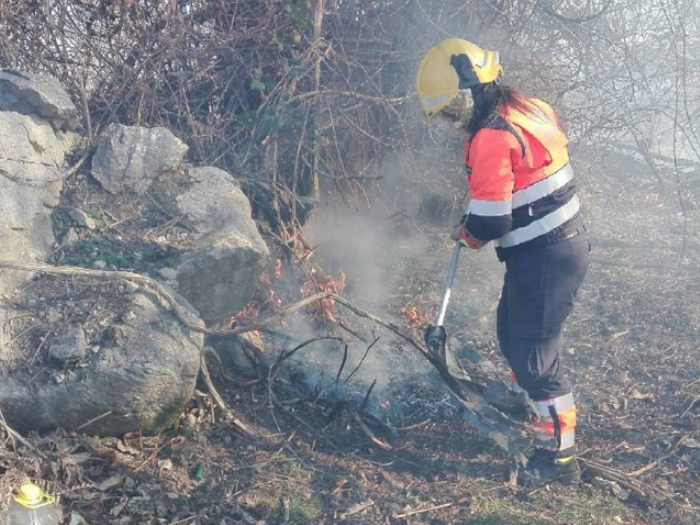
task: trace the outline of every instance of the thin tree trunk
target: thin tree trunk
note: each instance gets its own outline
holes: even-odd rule
[[[321,112],[322,95],[321,92],[321,72],[323,56],[321,52],[321,43],[324,12],[324,0],[317,0],[313,10],[313,44],[315,48],[316,55],[314,59],[314,90],[316,94],[314,98],[313,123],[313,163],[311,187],[311,194],[314,201],[318,202],[320,198],[320,192],[318,168],[320,153],[319,142],[320,144],[319,119]]]

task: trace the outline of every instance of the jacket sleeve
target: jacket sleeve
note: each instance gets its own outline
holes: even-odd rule
[[[481,241],[491,241],[499,238],[512,230],[512,199],[514,183],[513,169],[519,165],[523,154],[521,145],[515,136],[507,130],[485,128],[479,131],[466,146],[468,181],[471,197],[467,210],[466,229],[470,236]]]

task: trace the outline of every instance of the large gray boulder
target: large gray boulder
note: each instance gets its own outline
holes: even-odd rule
[[[165,128],[160,127],[148,128],[111,124],[105,132],[92,159],[92,173],[105,190],[113,194],[132,191],[139,195],[144,195],[153,182],[158,176],[178,168],[188,149],[186,145]]]
[[[21,309],[0,308],[0,406],[9,424],[22,432],[62,427],[92,434],[118,435],[137,430],[154,432],[175,420],[191,397],[199,370],[202,337],[190,334],[153,296],[135,292],[114,296],[97,293],[86,307],[83,292],[74,280],[52,287],[44,278],[20,287],[33,274],[5,271],[0,272],[0,294]],[[50,213],[60,202],[60,194],[66,173],[63,162],[76,137],[71,130],[77,126],[77,113],[69,98],[53,78],[10,71],[0,71],[0,259],[27,261],[44,260],[55,246]],[[98,177],[109,191],[145,192],[154,178],[178,167],[187,148],[164,128],[152,130],[112,126],[93,163]],[[44,340],[30,339],[42,333]]]
[[[16,182],[34,186],[40,186],[62,180],[62,168],[66,152],[74,145],[74,135],[60,132],[55,132],[49,123],[36,117],[10,111],[0,111],[0,174],[6,179]]]
[[[59,337],[49,343],[48,357],[39,359],[34,367],[27,367],[25,360],[16,364],[14,369],[4,368],[0,386],[0,407],[10,426],[22,432],[60,427],[96,435],[117,436],[134,431],[155,432],[173,423],[193,394],[200,363],[201,336],[192,334],[151,295],[138,292],[129,296],[130,303],[120,321],[110,325],[106,330],[110,335],[100,340],[98,345],[91,344],[89,355],[85,357],[82,337],[75,338],[75,360],[63,361],[64,369],[56,369],[57,363],[51,356],[50,344],[61,345],[63,355],[71,354],[66,337]],[[64,319],[75,315],[63,303],[57,304],[51,326],[60,332]],[[7,355],[7,362],[13,362]]]
[[[222,322],[241,309],[252,299],[258,283],[258,279],[269,257],[268,248],[261,237],[251,216],[251,206],[239,185],[227,172],[211,167],[189,169],[192,184],[189,189],[177,198],[177,206],[180,212],[187,215],[190,223],[194,229],[195,248],[184,256],[177,270],[178,290],[196,309],[203,320],[210,323]]]
[[[50,119],[66,122],[77,113],[68,96],[55,85],[55,81],[49,77],[24,76],[3,70],[0,74],[0,166],[0,258],[12,260],[33,260],[42,259],[49,253],[54,239],[50,215],[52,207],[58,204],[64,176],[63,168],[65,155],[74,144],[75,136],[70,132],[57,131],[50,121],[38,116],[24,114],[35,109]],[[3,270],[0,274],[0,295],[8,295],[28,277],[27,273]],[[11,314],[5,308],[0,313],[0,345],[4,345],[8,337],[4,320]],[[30,82],[30,78],[47,82],[47,86]]]
[[[78,112],[70,97],[58,80],[49,75],[6,69],[0,71],[0,111],[11,111],[23,114],[36,116],[51,124],[55,130],[74,130],[78,128],[79,124]]]

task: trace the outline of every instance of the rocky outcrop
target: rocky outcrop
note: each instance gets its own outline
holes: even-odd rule
[[[200,336],[193,336],[151,295],[137,292],[130,295],[121,321],[110,324],[105,336],[90,342],[91,352],[85,356],[82,331],[75,337],[61,337],[52,342],[60,347],[61,360],[52,360],[53,372],[43,372],[43,380],[31,380],[30,375],[37,372],[25,369],[20,362],[14,370],[4,370],[0,386],[0,405],[9,424],[20,431],[41,430],[59,427],[105,436],[119,436],[132,431],[155,432],[173,423],[179,416],[185,404],[191,399],[199,369],[202,341]],[[64,311],[54,321],[60,324],[60,317],[70,317],[72,313]]]
[[[0,157],[0,208],[2,215],[0,222],[0,253],[5,259],[32,260],[43,258],[48,252],[54,240],[48,208],[58,204],[62,180],[61,169],[67,144],[56,137],[50,125],[18,113],[0,111],[0,143],[3,153]],[[3,273],[0,277],[0,290],[12,291],[24,277],[15,273],[7,274]]]
[[[227,172],[211,167],[193,169],[189,171],[192,182],[190,189],[177,198],[177,206],[180,212],[187,215],[195,231],[196,248],[184,256],[177,270],[178,291],[196,308],[202,319],[208,322],[221,322],[244,307],[254,294],[259,277],[269,257],[269,252],[252,219],[250,203],[237,184]]]
[[[97,197],[88,208],[85,202],[60,200],[66,172],[64,158],[76,138],[72,130],[78,126],[77,113],[68,96],[52,78],[6,70],[0,76],[0,259],[26,261],[45,260],[51,252],[73,246],[76,253],[109,251],[112,232],[93,203],[115,201],[137,217],[145,201],[167,216],[163,233],[176,222],[183,227],[171,236],[178,241],[171,247],[168,238],[159,236],[155,244],[173,248],[168,261],[150,261],[147,270],[174,287],[193,318],[215,324],[225,321],[249,302],[270,254],[251,217],[250,203],[230,174],[215,168],[188,168],[182,163],[188,147],[165,128],[146,128],[111,125],[100,140],[91,161],[91,172],[102,188],[97,187],[84,173],[77,173],[66,195],[76,195],[76,188],[90,188],[84,195]],[[199,369],[202,338],[190,332],[154,297],[121,283],[125,291],[115,294],[82,290],[83,281],[70,279],[47,284],[43,277],[27,288],[18,286],[32,274],[4,271],[0,273],[0,295],[14,296],[12,303],[22,309],[21,327],[5,322],[11,310],[0,310],[0,407],[10,425],[21,431],[50,429],[57,426],[92,434],[117,436],[132,431],[156,431],[176,419],[191,398]],[[143,239],[137,231],[130,240],[117,239],[126,249]],[[63,245],[58,248],[53,230],[57,223],[61,228]],[[145,220],[144,237],[154,227]],[[107,267],[100,259],[95,267]]]
[[[186,219],[191,232],[189,238],[190,248],[182,255],[177,268],[165,268],[160,271],[161,276],[192,304],[203,320],[209,323],[221,323],[245,306],[255,293],[259,276],[269,257],[269,252],[253,221],[250,203],[238,184],[229,173],[213,167],[187,169],[189,182],[174,199],[172,204],[178,215]],[[168,179],[168,174],[179,167],[187,148],[168,131],[162,128],[139,128],[111,125],[92,160],[92,173],[106,191],[117,194],[129,193],[144,194],[157,179]]]
[[[82,328],[79,324],[71,324],[67,326],[62,327],[51,342],[49,348],[48,357],[50,362],[59,367],[68,367],[80,363],[86,359],[87,355],[87,344],[84,332]]]
[[[0,111],[10,111],[37,117],[50,124],[56,130],[71,131],[77,129],[79,125],[78,112],[70,97],[58,80],[46,74],[33,73],[11,69],[0,70]]]
[[[12,70],[2,70],[0,74],[0,211],[0,257],[5,259],[26,260],[43,259],[50,251],[54,240],[49,209],[58,204],[64,176],[63,168],[65,156],[74,143],[74,134],[62,130],[77,126],[77,111],[69,97],[56,80],[46,76],[20,73]],[[0,295],[10,294],[29,274],[6,271],[0,274]],[[2,318],[8,313],[4,310],[0,315],[0,346],[9,339]]]
[[[111,124],[107,129],[92,159],[92,173],[106,191],[113,193],[120,193],[130,190],[141,196],[147,191],[156,177],[179,167],[187,151],[188,147],[168,130],[161,127],[147,128],[126,126]]]

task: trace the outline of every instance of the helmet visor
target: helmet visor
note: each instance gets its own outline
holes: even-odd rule
[[[463,126],[470,119],[474,103],[470,90],[461,90],[458,95],[451,101],[449,105],[442,109],[439,114],[458,128]]]

